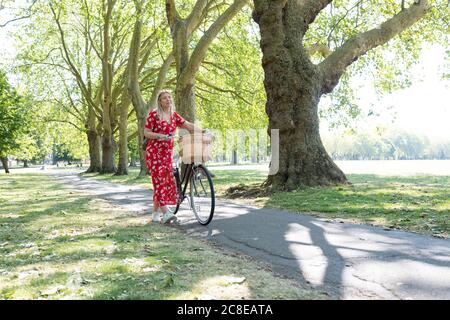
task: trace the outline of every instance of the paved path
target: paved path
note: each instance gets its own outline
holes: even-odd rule
[[[219,200],[217,204],[215,217],[209,226],[205,227],[200,225],[193,219],[193,215],[184,204],[179,214],[182,223],[180,227],[190,235],[202,238],[228,248],[250,255],[268,262],[274,270],[294,278],[303,283],[307,283],[337,299],[450,299],[450,240],[441,239],[404,232],[386,230],[382,228],[355,224],[334,222],[282,210],[262,209]],[[66,172],[56,174],[59,180],[81,190],[85,190],[117,205],[123,206],[128,210],[136,212],[150,212],[152,195],[150,191],[139,187],[120,185],[84,179]]]

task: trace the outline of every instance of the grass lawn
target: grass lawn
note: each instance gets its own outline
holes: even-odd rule
[[[275,193],[269,197],[258,197],[250,199],[240,199],[257,206],[286,209],[296,212],[305,213],[324,218],[334,219],[371,224],[410,231],[447,238],[450,234],[450,176],[384,176],[364,174],[351,174],[347,176],[352,184],[347,186],[304,188],[291,192],[281,192]],[[238,185],[242,183],[256,185],[264,181],[265,175],[256,169],[253,173],[247,172],[243,175],[235,172],[230,173],[217,171],[216,175],[223,178],[217,179],[217,183],[225,186]],[[254,177],[254,182],[249,178],[252,173]]]
[[[30,174],[0,174],[0,299],[242,299],[324,299],[325,295],[299,285],[291,280],[276,276],[268,267],[248,258],[220,250],[200,241],[188,237],[178,229],[156,224],[148,224],[150,216],[127,212],[100,199],[62,185],[50,175]]]
[[[324,188],[306,188],[291,192],[275,193],[269,197],[243,198],[236,199],[236,201],[262,207],[281,208],[326,218],[378,225],[390,228],[396,228],[435,236],[448,238],[450,234],[450,176],[433,176],[429,175],[413,176],[386,176],[363,174],[351,174],[347,176],[353,185]],[[217,170],[210,166],[211,171],[215,174],[214,183],[217,195],[221,197],[225,196],[225,192],[229,187],[241,184],[246,185],[258,185],[266,179],[266,173],[256,170]],[[132,169],[128,177],[101,176],[95,174],[83,175],[93,178],[131,184],[138,184],[151,189],[150,177],[136,178],[138,170]]]

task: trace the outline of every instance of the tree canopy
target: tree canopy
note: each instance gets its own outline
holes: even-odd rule
[[[327,118],[338,126],[348,123],[345,118],[361,117],[361,109],[356,98],[357,89],[371,81],[380,95],[407,87],[413,82],[410,71],[426,44],[449,45],[449,9],[447,0],[413,1],[349,0],[303,1],[304,6],[296,8],[296,1],[237,1],[220,2],[213,0],[168,1],[80,0],[46,1],[35,0],[17,11],[7,26],[16,25],[13,35],[18,50],[15,62],[6,69],[19,81],[26,95],[30,96],[43,124],[29,132],[33,139],[15,140],[19,145],[17,156],[26,159],[34,158],[26,152],[64,149],[75,157],[90,157],[92,171],[116,172],[133,158],[139,157],[144,165],[142,150],[137,147],[142,140],[142,127],[148,110],[154,107],[156,94],[161,88],[169,88],[175,93],[177,106],[186,115],[192,115],[203,126],[225,132],[229,129],[250,130],[274,127],[271,110],[265,102],[273,100],[269,92],[275,88],[265,68],[277,55],[267,58],[266,46],[278,44],[304,62],[290,65],[285,61],[278,80],[291,81],[289,71],[297,68],[300,74],[306,75],[318,68],[329,75],[328,80],[322,83],[320,99],[316,99],[319,118]],[[266,28],[255,22],[268,5],[283,9],[281,13],[285,18],[284,31],[269,41],[264,38]],[[277,103],[291,106],[278,112],[282,123],[290,123],[289,115],[295,113],[300,104],[307,105],[307,101],[301,96]],[[308,92],[304,84],[310,80],[298,78],[287,92]],[[275,32],[278,27],[274,19],[267,24],[269,32]],[[442,78],[448,78],[449,72],[443,69]],[[138,84],[140,98],[133,94]],[[302,128],[305,124],[294,121],[294,125]],[[445,58],[450,63],[448,50]]]

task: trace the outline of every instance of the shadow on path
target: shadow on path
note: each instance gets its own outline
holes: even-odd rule
[[[180,215],[186,219],[182,226],[189,234],[205,238],[235,250],[255,257],[270,263],[275,271],[293,277],[303,283],[310,284],[315,288],[328,293],[334,299],[450,299],[450,241],[399,231],[390,231],[370,226],[326,221],[305,215],[292,213],[284,210],[262,209],[237,205],[229,202],[219,201],[216,214],[211,224],[207,227],[199,226],[190,216],[186,206]]]

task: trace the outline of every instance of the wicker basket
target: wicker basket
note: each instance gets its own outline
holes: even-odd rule
[[[180,157],[183,163],[187,164],[194,163],[203,163],[212,160],[212,145],[213,137],[208,134],[197,133],[195,134],[190,134],[180,137]]]

